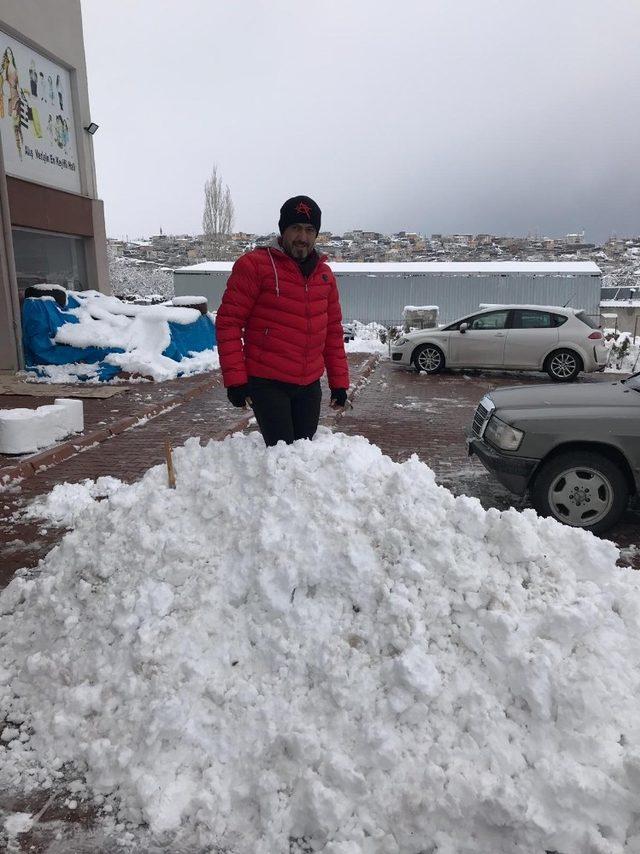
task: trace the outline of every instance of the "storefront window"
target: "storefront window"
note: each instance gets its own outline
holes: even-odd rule
[[[83,290],[88,288],[84,243],[82,238],[57,235],[24,229],[15,228],[12,233],[18,289],[21,293],[29,286],[41,283],[48,283],[61,285],[70,290]]]

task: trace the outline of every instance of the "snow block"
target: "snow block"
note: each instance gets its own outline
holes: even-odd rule
[[[56,398],[53,403],[61,410],[64,426],[71,432],[82,432],[84,428],[83,403],[82,400],[66,398]]]
[[[33,452],[61,440],[71,433],[83,431],[83,403],[79,400],[60,399],[52,405],[44,405],[35,409],[19,408],[0,410],[0,454],[23,454]]]
[[[36,450],[46,444],[47,422],[39,416],[37,410],[22,408],[0,411],[0,453],[9,454],[21,454]]]

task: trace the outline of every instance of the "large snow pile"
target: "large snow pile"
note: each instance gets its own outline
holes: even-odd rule
[[[167,489],[165,468],[156,467],[135,485],[85,484],[82,512],[73,517],[69,488],[56,489],[46,504],[49,515],[76,525],[33,575],[16,578],[0,596],[0,701],[6,715],[1,785],[47,784],[63,773],[83,780],[93,795],[118,794],[122,819],[147,823],[166,848],[252,854],[322,851],[326,854],[507,854],[556,850],[565,854],[613,854],[639,851],[640,721],[637,694],[640,676],[640,582],[636,574],[617,568],[614,545],[527,512],[484,510],[475,499],[455,496],[435,484],[433,472],[415,458],[397,465],[367,441],[321,430],[315,440],[265,450],[258,434],[201,446],[194,438],[175,454],[177,489]]]

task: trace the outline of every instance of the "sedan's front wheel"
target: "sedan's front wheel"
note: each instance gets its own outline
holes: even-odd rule
[[[443,353],[437,346],[430,344],[426,344],[417,348],[413,355],[412,360],[415,368],[418,372],[423,371],[429,374],[439,373],[444,367],[445,363],[445,358]]]
[[[618,465],[607,457],[592,451],[572,451],[561,455],[544,464],[535,479],[531,492],[533,504],[540,515],[551,516],[568,525],[583,528],[599,534],[609,529],[617,522],[627,505],[629,494],[629,488],[624,473]]]

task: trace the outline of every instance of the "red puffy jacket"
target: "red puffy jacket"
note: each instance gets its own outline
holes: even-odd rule
[[[348,364],[345,354],[341,311],[336,280],[324,257],[320,259],[313,273],[306,280],[297,263],[281,250],[271,247],[255,249],[235,261],[216,319],[217,343],[225,387],[246,384],[248,375],[302,385],[307,385],[319,379],[326,367],[330,388],[349,388]]]

